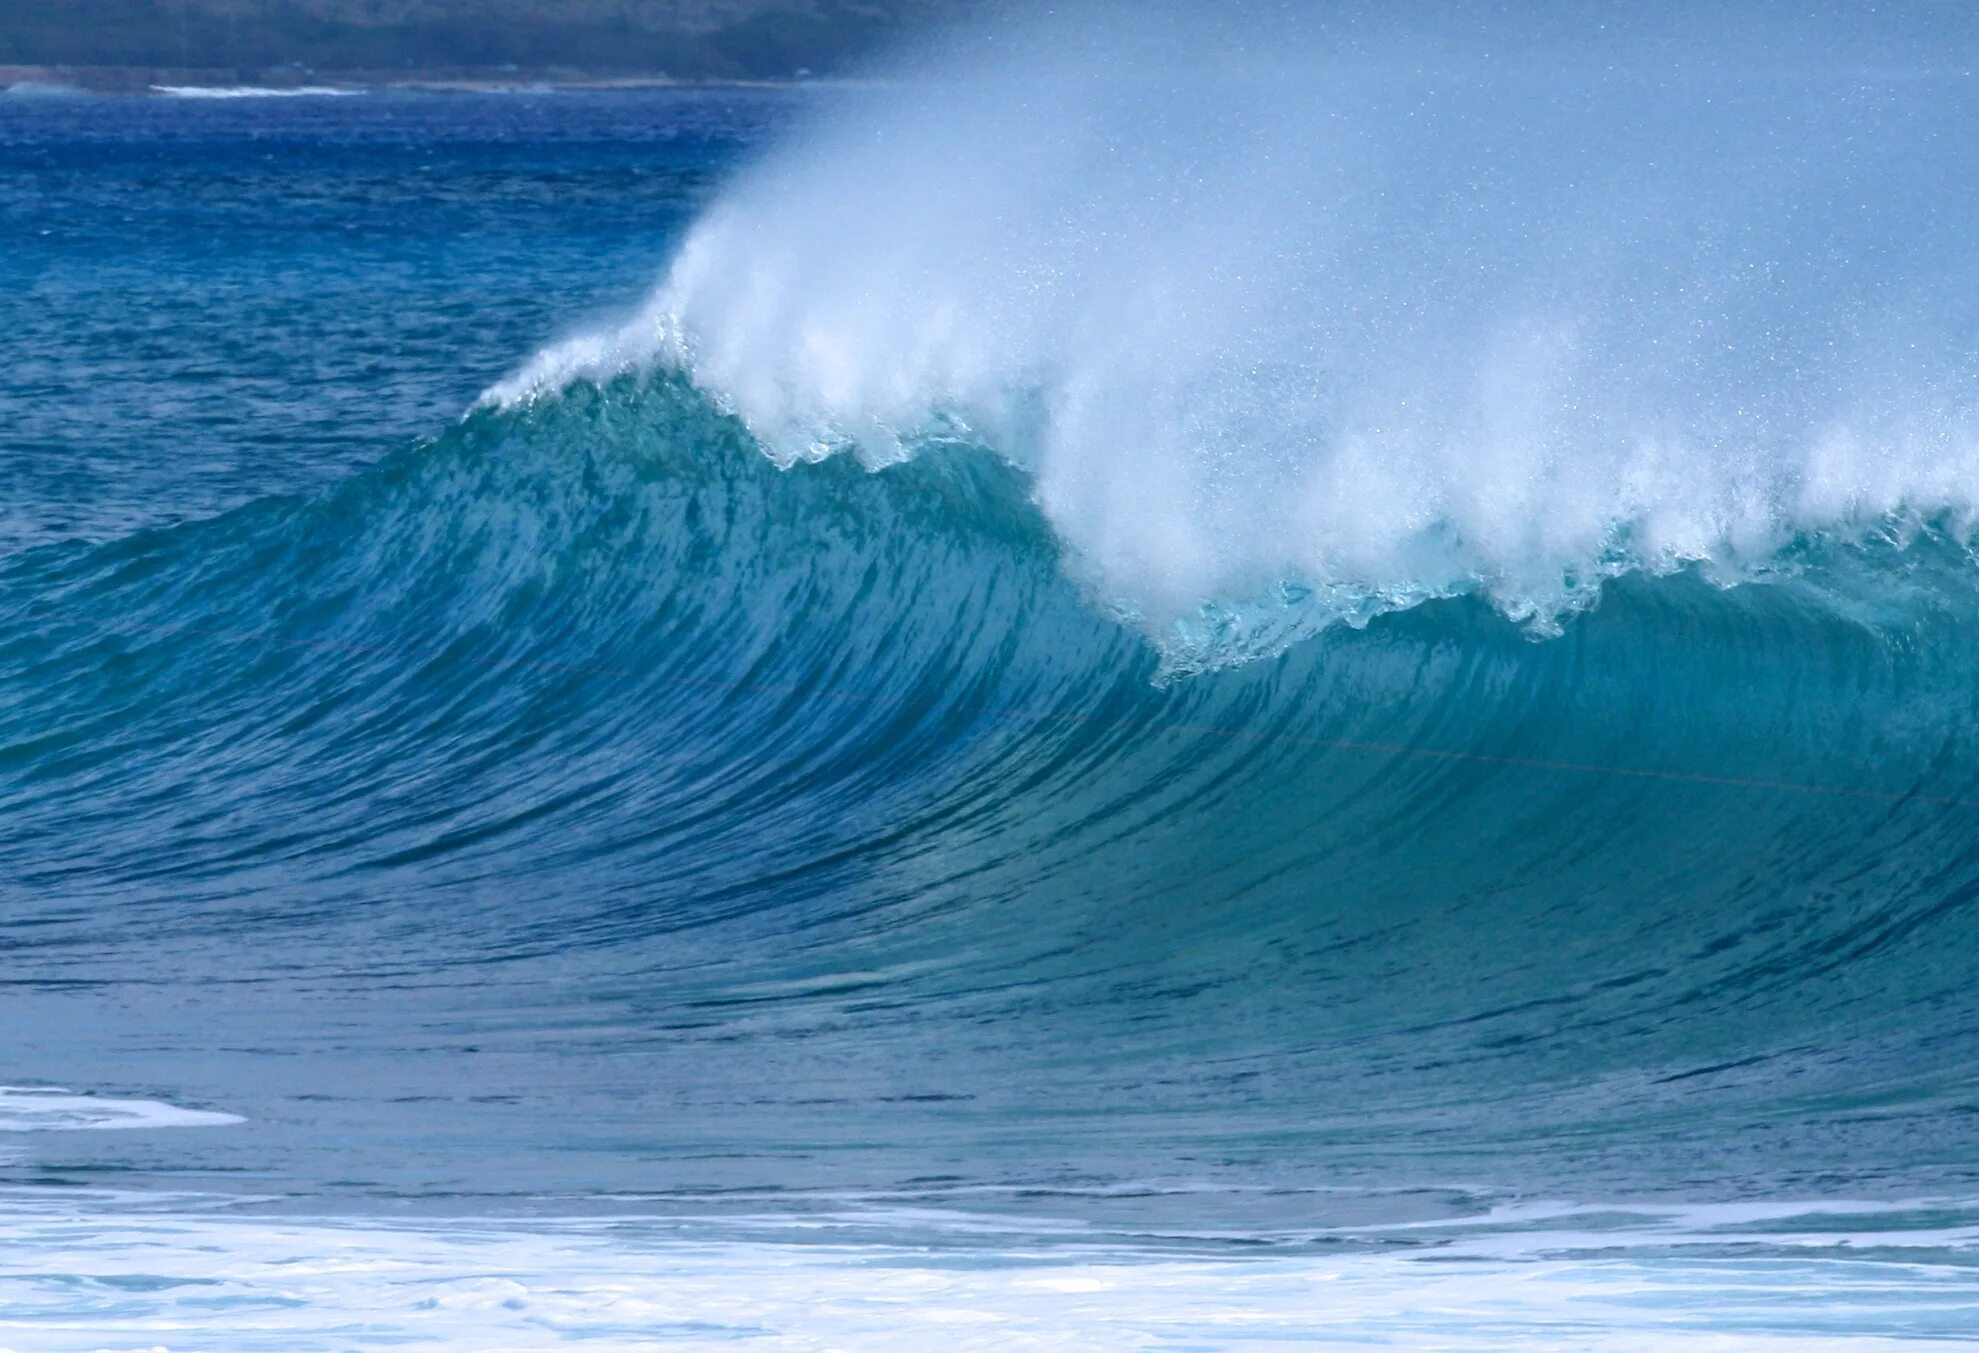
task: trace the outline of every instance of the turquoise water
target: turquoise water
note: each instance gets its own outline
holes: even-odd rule
[[[0,99],[0,946],[1,1346],[39,1348],[542,1347],[582,1337],[616,1348],[1854,1347],[1979,1337],[1974,653],[1974,99],[1958,69],[1543,81],[1336,68],[1332,81],[1206,80],[1181,121],[1158,61],[1094,84],[1075,61],[1019,98],[996,67],[936,88],[323,99]]]

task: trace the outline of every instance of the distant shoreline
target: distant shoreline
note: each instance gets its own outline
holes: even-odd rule
[[[290,66],[268,69],[129,66],[56,66],[0,65],[0,91],[25,87],[114,95],[167,95],[181,90],[252,91],[280,94],[402,92],[500,93],[533,91],[623,91],[707,88],[785,88],[809,82],[806,73],[779,79],[720,79],[675,77],[661,72],[590,72],[566,68],[522,69],[461,68],[372,70],[313,70]]]

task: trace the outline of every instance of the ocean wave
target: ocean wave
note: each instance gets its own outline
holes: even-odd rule
[[[134,191],[196,203],[123,252],[186,262],[165,290],[200,326],[142,325],[126,412],[154,430],[111,455],[40,460],[89,420],[24,425],[33,526],[0,562],[0,1025],[19,1029],[0,1096],[0,1305],[42,1344],[344,1347],[354,1330],[407,1347],[1310,1345],[1650,1349],[1681,1338],[1841,1350],[1968,1335],[1979,1230],[1979,585],[1968,96],[1931,63],[1838,72],[1786,45],[1651,43],[1619,16],[1612,43],[1546,63],[1435,44],[1460,2],[1393,61],[1235,50],[1185,16],[1092,50],[999,27],[1007,69],[833,91],[820,126],[718,189],[641,315],[549,348],[431,437],[365,458],[347,406],[397,389],[377,306],[438,237],[394,233],[399,203],[425,202],[441,236],[486,213],[515,297],[597,241],[634,249],[758,128],[684,94],[689,145],[655,158],[675,101],[603,97],[521,120],[467,97],[433,125],[469,153],[406,157],[399,120],[253,117],[157,178],[160,103],[104,106],[135,178],[80,179],[81,241],[111,239]],[[341,238],[368,261],[331,288],[343,337],[308,331],[343,394],[286,427],[341,430],[336,466],[216,408],[257,401],[299,348],[236,381],[204,362],[140,380],[160,350],[281,325],[299,254],[193,244],[207,211],[243,212],[241,240]],[[278,474],[221,465],[216,488],[91,514],[80,500],[176,438],[195,477],[223,450],[287,446]],[[419,341],[539,329],[487,297],[446,298]],[[464,175],[564,238],[556,260],[522,258],[508,217]],[[100,158],[95,125],[29,157],[65,177]],[[106,385],[23,365],[14,404]],[[299,135],[270,208],[263,151],[232,133]],[[644,206],[565,229],[637,178]],[[121,315],[114,294],[86,288],[85,332]],[[1175,36],[1205,38],[1171,80]]]
[[[1753,74],[1736,60],[1559,82],[1388,69],[1226,81],[1172,119],[1158,62],[1133,53],[1115,81],[1024,65],[925,91],[847,90],[848,112],[736,180],[690,231],[646,314],[547,351],[443,432],[331,487],[108,542],[47,545],[0,561],[0,871],[40,984],[121,991],[224,962],[228,1021],[273,1014],[306,1047],[339,992],[374,992],[386,1014],[351,1021],[382,1083],[490,1045],[516,1052],[518,1109],[492,1130],[532,1182],[586,1169],[573,1136],[715,1184],[786,1169],[793,1143],[830,1133],[808,1173],[942,1178],[963,1148],[977,1180],[1254,1179],[1273,1170],[1476,1179],[1589,1197],[1885,1189],[1897,1158],[1905,1191],[1968,1195],[1978,997],[1978,567],[1974,567],[1970,175],[1950,171],[1972,111],[1954,82],[1835,85],[1823,70]],[[402,1083],[381,1119],[470,1111]],[[599,1124],[578,1126],[558,1092],[581,1073]],[[156,998],[186,1047],[206,1047],[205,1024]],[[602,1071],[630,1043],[644,1078]],[[271,1106],[212,1095],[262,1123]]]
[[[1860,1084],[1861,1066],[1928,1118],[1967,1082],[1935,1042],[1972,1004],[1969,822],[1979,798],[1968,673],[1979,645],[1979,583],[1960,540],[1928,526],[1854,543],[1803,541],[1795,569],[1729,592],[1694,573],[1619,578],[1553,642],[1535,644],[1478,598],[1448,598],[1186,679],[1074,581],[1027,478],[988,451],[955,445],[873,473],[845,456],[777,469],[742,423],[677,376],[655,375],[474,413],[449,434],[314,498],[276,500],[105,546],[39,549],[0,566],[0,804],[13,824],[0,853],[48,964],[69,953],[91,979],[227,943],[252,970],[255,935],[278,936],[282,973],[345,973],[377,899],[416,895],[387,952],[430,973],[543,960],[613,972],[664,964],[666,1018],[716,1030],[795,1018],[811,1026],[788,1092],[828,1096],[837,1054],[940,1033],[955,1075],[925,1090],[934,1106],[1061,1092],[1113,1115],[1183,1113],[1216,1077],[1262,1075],[1229,1130],[1290,1132],[1321,1104],[1352,1103],[1400,1141],[1441,1133],[1435,1101],[1465,1104],[1506,1136],[1628,1121],[1646,1141],[1667,1118],[1811,1108]],[[100,898],[115,896],[133,948],[92,920]],[[1131,1104],[1093,1079],[1098,1056]]]

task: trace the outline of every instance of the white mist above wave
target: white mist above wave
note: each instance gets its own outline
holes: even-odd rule
[[[1395,31],[1357,33],[1216,19],[1012,25],[907,84],[852,95],[733,183],[692,230],[648,306],[621,327],[556,344],[487,395],[493,403],[523,402],[569,383],[657,365],[682,367],[785,463],[850,450],[877,466],[957,438],[998,448],[1033,475],[1037,501],[1099,592],[1177,646],[1269,647],[1313,626],[1469,590],[1543,631],[1618,571],[1699,565],[1723,580],[1748,576],[1801,535],[1876,529],[1895,514],[1969,520],[1979,506],[1979,207],[1967,147],[1979,143],[1965,26],[1935,48],[1951,65],[1896,64],[1860,31],[1725,34],[1697,24],[1677,35]]]

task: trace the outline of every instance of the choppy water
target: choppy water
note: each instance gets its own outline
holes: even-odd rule
[[[1096,68],[1052,29],[927,90],[187,100],[0,99],[0,947],[0,1347],[53,1348],[545,1347],[581,1336],[617,1348],[1849,1347],[1979,1337],[1979,918],[1975,376],[1974,95],[1955,40],[1925,63],[1644,69],[1608,82],[1474,66],[1463,79],[1334,54],[1330,81],[1195,72],[1185,112],[1157,50]]]

